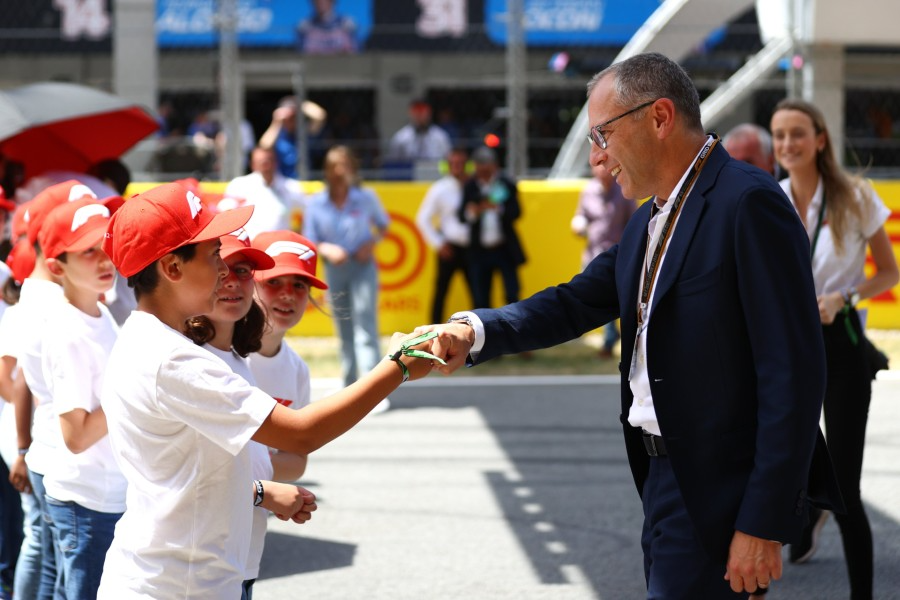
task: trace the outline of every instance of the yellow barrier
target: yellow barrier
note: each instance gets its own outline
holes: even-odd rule
[[[392,219],[386,236],[376,249],[380,280],[379,327],[383,334],[409,330],[429,321],[436,265],[435,255],[426,244],[415,226],[415,215],[429,184],[416,182],[369,182],[365,185],[375,190]],[[579,271],[584,241],[570,232],[569,223],[576,206],[579,192],[585,180],[566,181],[521,181],[519,187],[523,215],[516,225],[529,261],[519,269],[522,298],[549,286],[566,281]],[[900,328],[900,306],[896,288],[861,304],[869,308],[868,325],[874,328]],[[875,181],[875,188],[892,212],[886,227],[900,261],[900,181]],[[330,336],[335,334],[330,318],[311,307],[294,333],[311,336]],[[450,312],[469,308],[471,304],[460,275],[455,275],[445,307]],[[492,305],[499,306],[503,303],[502,285],[498,276],[493,283]],[[202,191],[214,194],[224,191],[224,184],[203,182]],[[312,193],[322,188],[321,182],[304,183],[305,192]],[[156,184],[134,184],[129,190],[129,195],[151,187]],[[318,293],[316,300],[327,309],[324,296]],[[323,276],[322,266],[318,276]]]

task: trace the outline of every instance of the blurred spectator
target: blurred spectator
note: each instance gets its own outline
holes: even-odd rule
[[[448,134],[438,126],[432,123],[432,110],[430,105],[422,99],[417,99],[410,102],[408,114],[410,122],[395,133],[390,140],[386,159],[393,161],[407,161],[414,162],[419,160],[436,161],[443,159],[451,149],[451,143]]]
[[[379,347],[379,332],[377,323],[378,279],[374,251],[376,243],[383,237],[389,222],[388,216],[377,196],[370,190],[362,188],[359,184],[356,159],[347,146],[335,146],[327,153],[325,161],[325,177],[326,189],[310,198],[304,220],[303,235],[318,246],[319,254],[325,264],[325,274],[335,327],[339,331],[344,386],[352,384],[360,374],[369,371],[382,357]]]
[[[298,228],[292,226],[294,221],[299,222],[304,206],[304,197],[299,180],[286,177],[277,171],[277,161],[274,150],[258,147],[253,150],[251,157],[251,173],[234,179],[227,185],[223,199],[218,205],[219,209],[224,210],[247,204],[255,206],[253,215],[244,227],[252,239],[261,232]]]
[[[114,190],[117,195],[124,196],[127,188],[131,181],[131,173],[127,166],[119,159],[106,159],[95,164],[88,168],[87,174],[96,178],[110,188]]]
[[[483,146],[475,150],[472,156],[475,167],[475,175],[465,185],[463,191],[463,203],[459,212],[460,219],[470,225],[470,243],[468,257],[471,284],[475,308],[490,308],[491,285],[494,272],[499,271],[502,277],[505,291],[505,303],[518,302],[520,289],[517,268],[527,261],[513,224],[521,215],[516,183],[499,172],[496,154],[492,149]]]
[[[746,162],[771,174],[775,175],[775,162],[772,147],[772,138],[766,129],[755,124],[745,122],[734,127],[724,136],[723,141],[724,148],[733,158]]]
[[[466,180],[467,153],[462,148],[455,148],[447,155],[448,174],[430,186],[417,213],[416,222],[419,229],[426,242],[437,252],[437,269],[432,310],[431,323],[442,323],[445,299],[454,273],[460,271],[465,279],[467,288],[471,289],[466,259],[467,247],[469,243],[469,229],[460,221],[458,213],[462,200],[463,186]]]
[[[313,12],[312,17],[302,20],[297,27],[297,48],[299,52],[307,54],[342,54],[353,53],[357,51],[356,26],[351,18],[336,14],[334,0],[311,0]]]
[[[272,122],[260,138],[258,147],[274,149],[277,159],[279,172],[286,177],[297,177],[298,155],[296,133],[297,111],[297,101],[292,95],[281,99],[278,106],[273,113]],[[302,111],[307,123],[307,132],[308,138],[318,135],[322,130],[326,122],[327,113],[322,107],[315,103],[307,100],[302,103]]]
[[[636,203],[624,198],[620,186],[601,164],[592,169],[594,177],[581,192],[575,214],[571,221],[571,228],[574,233],[587,239],[587,245],[582,255],[582,270],[599,254],[618,244],[628,221],[636,209]],[[604,343],[599,354],[605,358],[611,357],[613,349],[620,336],[615,320],[604,327]]]

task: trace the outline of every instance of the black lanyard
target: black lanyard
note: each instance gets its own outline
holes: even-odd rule
[[[673,229],[676,220],[683,204],[684,199],[704,166],[713,148],[720,138],[715,134],[711,134],[710,138],[706,143],[695,160],[673,203],[670,213],[664,224],[656,246],[653,250],[653,254],[644,274],[642,289],[638,309],[638,336],[647,317],[648,304],[658,273],[661,258]],[[648,233],[648,244],[651,242]]]
[[[712,150],[719,140],[718,136],[713,133],[702,148],[690,169],[677,195],[673,201],[672,207],[661,232],[649,264],[644,270],[643,283],[637,313],[637,327],[628,380],[632,381],[637,365],[637,357],[639,350],[640,339],[649,316],[649,302],[654,284],[656,280],[663,252],[672,233],[674,225],[683,204],[685,198],[697,178]],[[648,250],[652,239],[648,234]],[[643,265],[647,265],[646,252]]]

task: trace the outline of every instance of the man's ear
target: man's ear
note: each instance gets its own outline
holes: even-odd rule
[[[675,109],[674,102],[668,98],[661,98],[651,107],[653,123],[658,139],[664,139],[670,135],[674,129],[675,123]]]
[[[157,267],[161,277],[173,282],[178,281],[184,276],[182,259],[173,253],[168,253],[157,261]]]
[[[64,268],[62,265],[63,263],[56,258],[45,258],[45,264],[48,270],[53,276],[58,277],[63,277],[64,273]]]

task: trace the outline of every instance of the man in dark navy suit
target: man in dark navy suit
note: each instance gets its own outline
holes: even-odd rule
[[[631,218],[619,245],[602,254],[571,281],[502,308],[456,313],[449,324],[421,328],[441,331],[433,350],[448,353],[447,373],[467,362],[480,363],[498,355],[537,349],[565,342],[621,316],[622,332],[622,421],[629,461],[644,508],[643,548],[649,598],[744,598],[782,576],[781,546],[799,538],[810,496],[817,496],[831,471],[818,426],[825,382],[824,351],[811,271],[809,241],[796,214],[770,174],[730,158],[715,136],[703,132],[696,89],[684,69],[660,54],[644,54],[618,63],[599,73],[588,83],[591,166],[602,165],[616,178],[627,198],[650,198]]]

